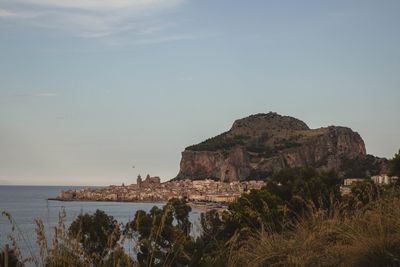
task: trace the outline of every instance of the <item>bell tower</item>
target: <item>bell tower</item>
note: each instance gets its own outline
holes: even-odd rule
[[[141,187],[142,179],[140,173],[137,178],[137,184],[139,188]]]

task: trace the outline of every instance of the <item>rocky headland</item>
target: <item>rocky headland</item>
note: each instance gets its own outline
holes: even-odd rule
[[[332,126],[315,129],[311,129],[302,121],[292,117],[284,116],[272,112],[265,114],[256,114],[242,119],[236,120],[230,130],[226,132],[195,145],[187,147],[182,153],[179,173],[175,179],[189,179],[193,180],[212,179],[225,181],[266,180],[275,173],[286,168],[309,166],[325,171],[335,170],[341,177],[368,177],[379,174],[384,173],[387,160],[367,155],[364,141],[358,133],[347,127]]]

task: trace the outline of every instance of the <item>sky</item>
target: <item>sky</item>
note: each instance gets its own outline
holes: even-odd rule
[[[164,182],[178,174],[181,154],[185,147],[228,130],[235,120],[252,114],[272,111],[299,118],[313,128],[337,125],[350,127],[364,138],[368,154],[391,158],[400,147],[400,1],[339,0],[335,1],[193,0],[0,0],[0,184],[51,185],[101,185],[134,183],[138,174],[159,175]]]

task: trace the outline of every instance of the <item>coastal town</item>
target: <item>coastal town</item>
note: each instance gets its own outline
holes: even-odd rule
[[[242,182],[236,181],[228,183],[208,179],[204,180],[174,180],[162,183],[159,177],[152,177],[148,175],[143,179],[139,174],[136,184],[126,185],[113,185],[106,187],[95,187],[80,189],[76,189],[66,190],[59,193],[56,200],[67,201],[108,201],[131,202],[165,202],[172,198],[184,198],[193,203],[228,203],[232,202],[236,199],[244,192],[254,189],[260,189],[267,184],[263,181],[246,181]]]
[[[147,175],[144,179],[139,175],[136,180],[136,184],[124,185],[113,185],[106,187],[91,187],[80,189],[71,189],[60,192],[54,200],[67,201],[106,201],[129,202],[165,202],[172,198],[185,198],[193,205],[201,205],[205,203],[217,203],[224,204],[233,202],[243,193],[247,192],[253,189],[260,189],[267,184],[265,181],[241,181],[228,182],[215,181],[210,179],[200,180],[173,180],[162,183],[160,177]],[[343,180],[343,184],[340,188],[341,193],[345,195],[350,193],[352,185],[369,179],[349,178]],[[386,175],[378,175],[371,177],[371,181],[378,185],[384,185],[393,183],[399,178],[395,177],[390,177]]]
[[[73,189],[61,191],[55,199],[62,201],[106,201],[129,202],[165,202],[172,198],[186,198],[190,203],[201,205],[201,203],[217,203],[224,204],[233,202],[243,193],[247,192],[253,189],[260,189],[267,184],[265,181],[244,181],[222,182],[209,179],[201,180],[173,180],[162,183],[160,177],[147,175],[144,179],[139,175],[135,184],[125,185],[113,185],[106,187],[92,187],[80,189]],[[368,179],[352,178],[343,179],[343,184],[340,188],[343,195],[351,193],[351,186],[360,182],[366,181]],[[397,180],[397,177],[390,177],[386,175],[371,176],[371,181],[378,185],[383,185],[390,184]]]

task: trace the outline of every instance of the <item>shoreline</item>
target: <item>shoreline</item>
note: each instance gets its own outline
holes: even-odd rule
[[[50,201],[69,202],[101,202],[128,203],[145,203],[162,204],[166,205],[167,201],[153,201],[147,200],[149,201],[142,200],[138,201],[124,200],[91,200],[73,199],[69,199],[47,198],[46,200]],[[228,205],[224,203],[208,202],[203,202],[199,203],[199,202],[188,201],[187,204],[192,208],[194,208],[207,211],[208,210],[227,210]]]
[[[155,201],[147,200],[141,200],[137,201],[127,200],[108,200],[104,199],[100,200],[80,199],[68,199],[50,198],[45,199],[49,201],[69,202],[106,202],[125,203],[149,203],[166,204],[167,202],[168,201],[160,200],[153,200]]]

